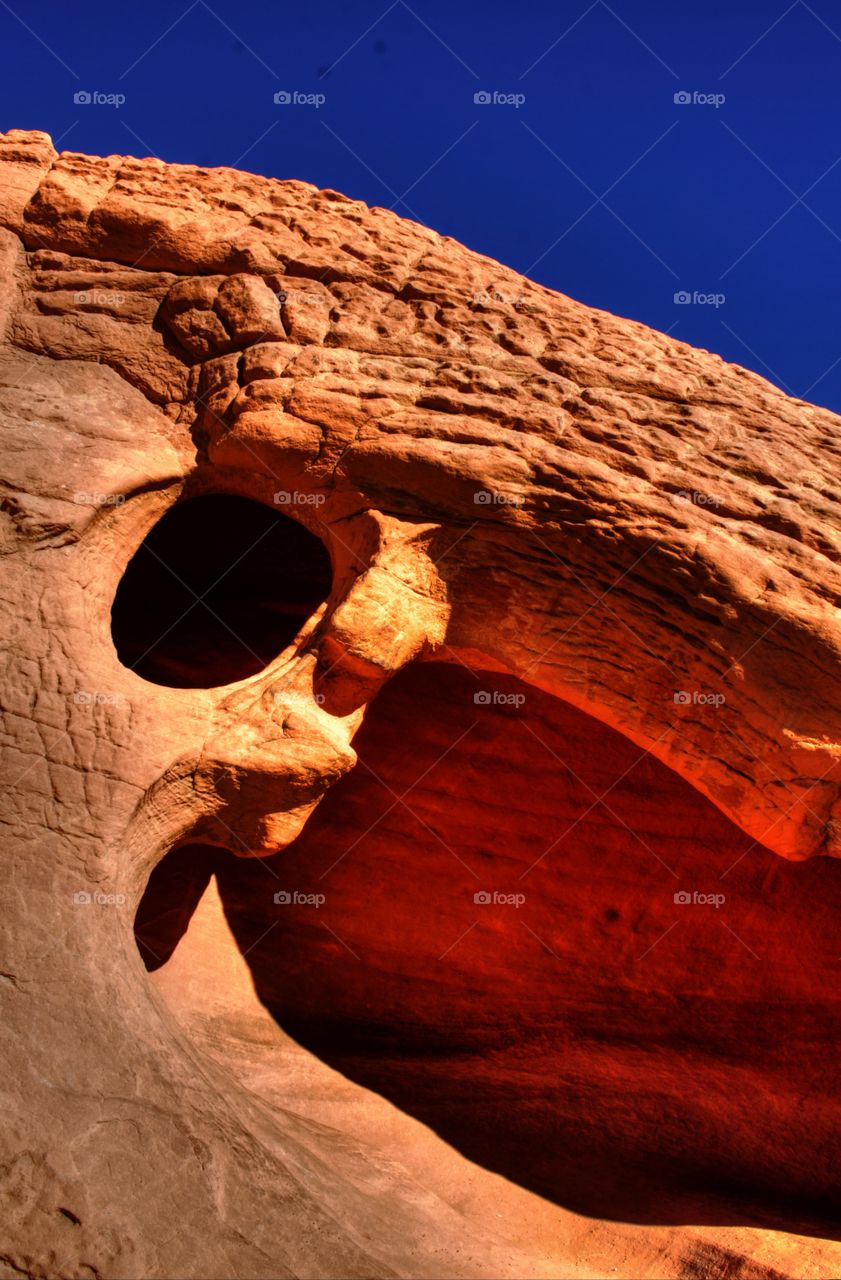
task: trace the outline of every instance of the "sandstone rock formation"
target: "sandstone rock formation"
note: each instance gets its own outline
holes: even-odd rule
[[[714,356],[555,294],[423,227],[302,183],[114,157],[56,154],[46,135],[14,132],[0,139],[4,611],[5,930],[0,965],[5,1057],[0,1274],[42,1276],[838,1275],[836,1058],[841,754],[838,418]]]

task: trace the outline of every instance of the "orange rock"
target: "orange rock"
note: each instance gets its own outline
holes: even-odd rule
[[[697,1274],[837,1274],[831,929],[838,863],[814,855],[840,855],[838,418],[717,357],[551,292],[419,225],[307,184],[130,158],[56,154],[44,133],[0,136],[0,394],[4,443],[5,738],[8,915],[0,994],[12,1044],[0,1162],[5,1262],[15,1273],[138,1276]],[[202,1007],[196,984],[148,980],[134,941],[171,949],[206,881],[212,865],[231,931],[211,912],[188,952],[221,990]],[[259,996],[287,1029],[355,1083],[295,1060],[334,1118],[325,1126],[306,1087],[292,1109],[272,1068],[276,1028],[242,997],[245,957]],[[318,896],[319,876],[336,885],[330,915],[284,914],[274,891]],[[709,900],[729,858],[745,897],[738,918]],[[246,521],[214,494],[261,504],[251,546],[237,543]],[[535,884],[531,905],[472,900],[474,891],[519,896],[518,875]],[[184,519],[168,544],[163,516],[181,501]],[[327,548],[331,582],[315,584]],[[413,1118],[395,1121],[380,1093]],[[540,1248],[514,1224],[526,1215]]]

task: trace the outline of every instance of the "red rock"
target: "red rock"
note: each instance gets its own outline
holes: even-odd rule
[[[0,137],[0,271],[6,638],[4,669],[8,914],[0,986],[11,1044],[0,1170],[9,1274],[181,1275],[812,1275],[838,1272],[834,1057],[837,861],[840,789],[838,418],[712,355],[553,293],[425,228],[306,184],[128,158],[57,155],[43,133]],[[177,535],[194,540],[177,573],[197,627],[171,616],[151,654],[137,653],[175,599],[165,540],[136,582],[121,632],[118,587],[144,538],[174,504],[215,492],[252,500],[302,524],[331,554],[331,593],[306,592],[306,541],[225,559],[225,506]],[[214,868],[218,880],[169,960],[149,979],[134,942],[134,914],[144,955],[173,949]],[[201,612],[217,566],[216,631]],[[273,902],[274,892],[319,895],[326,901]]]

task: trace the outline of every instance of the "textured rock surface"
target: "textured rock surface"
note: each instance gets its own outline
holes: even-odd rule
[[[114,157],[57,156],[45,135],[13,133],[0,139],[0,425],[3,435],[5,877],[9,902],[0,964],[5,1054],[1,1262],[10,1275],[225,1276],[614,1274],[828,1275],[841,1269],[840,1247],[740,1225],[833,1236],[837,1178],[835,861],[810,856],[840,853],[838,418],[708,354],[554,294],[422,227],[305,184]],[[254,676],[210,689],[152,685],[119,662],[111,636],[110,605],[142,539],[174,502],[214,491],[284,507],[328,546],[333,588],[291,645]],[[208,927],[219,948],[208,982],[239,973],[240,1016],[213,1023],[213,994],[145,971],[131,928],[152,871],[175,846],[201,843],[268,858],[235,865],[210,851],[231,933],[217,912]],[[323,1063],[311,1068],[333,1109],[284,1093],[281,1032],[241,990],[248,963],[259,995],[291,1034],[354,1082],[344,1095]],[[336,885],[319,921],[255,893],[283,869],[298,892]],[[527,871],[523,908],[475,905],[476,885],[504,893]],[[386,1141],[383,1094],[404,1112],[406,1160]],[[717,892],[736,900],[682,917],[674,892]],[[535,1250],[509,1224],[521,1213],[554,1241]],[[365,763],[383,778],[392,810],[368,838],[379,811]],[[524,691],[526,711],[505,725],[512,703],[472,697]],[[634,1230],[584,1221],[569,1210],[635,1222]],[[160,945],[168,922],[151,909],[148,934]],[[443,1157],[422,1120],[458,1150]]]

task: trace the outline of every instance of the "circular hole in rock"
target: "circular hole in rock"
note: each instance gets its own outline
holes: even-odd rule
[[[293,519],[252,500],[232,495],[208,495],[190,499],[171,508],[149,533],[130,562],[116,592],[112,608],[112,636],[120,661],[148,681],[173,688],[208,688],[241,680],[260,671],[292,641],[304,623],[327,597],[331,588],[331,563],[326,548],[316,536]]]

